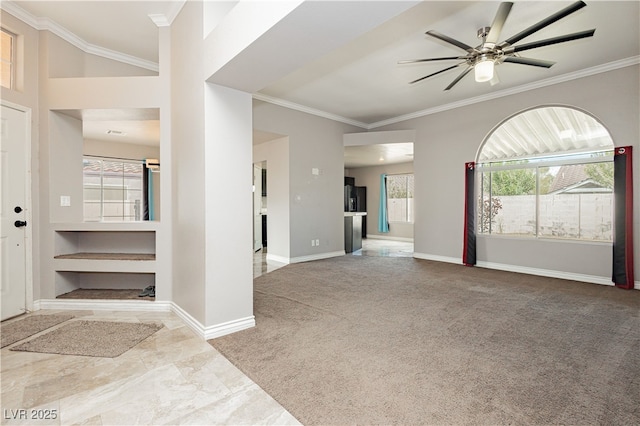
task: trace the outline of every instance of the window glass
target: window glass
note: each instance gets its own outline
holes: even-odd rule
[[[84,158],[83,176],[84,190],[84,221],[133,221],[142,219],[143,193],[143,167],[140,163],[98,158]]]
[[[404,174],[402,175],[387,175],[387,206],[389,222],[403,222],[414,223],[414,174]]]
[[[498,127],[482,146],[478,158],[493,158],[493,161],[479,161],[477,169],[479,174],[478,203],[478,232],[484,234],[572,239],[595,241],[612,241],[613,189],[613,143],[606,129],[590,116],[580,111],[562,107],[554,107],[552,111],[529,111],[511,118],[504,123],[507,128]],[[513,129],[529,128],[525,136]],[[534,124],[543,127],[537,138]],[[552,119],[553,126],[545,124],[544,119]],[[571,118],[566,122],[561,121],[563,117]],[[498,134],[498,140],[491,139]],[[513,156],[504,155],[510,151]]]
[[[13,89],[14,73],[15,43],[15,34],[9,32],[2,28],[0,32],[1,37],[0,44],[1,42],[0,49],[1,54],[0,61],[0,83],[2,87]]]

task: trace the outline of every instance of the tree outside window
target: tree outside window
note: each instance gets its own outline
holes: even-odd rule
[[[403,174],[401,175],[387,175],[387,205],[389,222],[397,222],[414,223],[414,174]]]

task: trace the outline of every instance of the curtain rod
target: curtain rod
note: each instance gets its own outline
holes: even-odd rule
[[[123,158],[106,156],[88,155],[83,155],[83,157],[87,157],[105,159],[121,160],[128,161],[132,161],[136,162],[145,163],[145,162],[144,158],[143,160],[127,158]]]
[[[400,175],[409,175],[414,173],[412,172],[406,172],[404,173],[383,173],[387,176]]]

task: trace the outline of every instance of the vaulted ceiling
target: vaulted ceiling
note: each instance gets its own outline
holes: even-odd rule
[[[505,63],[496,66],[500,84],[476,83],[471,72],[451,90],[443,90],[464,68],[459,67],[414,84],[408,82],[461,62],[449,61],[399,65],[398,60],[462,55],[464,51],[450,44],[424,34],[429,30],[434,30],[472,46],[480,45],[477,30],[491,24],[501,3],[492,1],[402,1],[401,13],[392,14],[382,24],[323,55],[316,56],[286,76],[261,88],[254,94],[256,98],[326,116],[360,126],[364,131],[397,121],[529,89],[640,62],[640,1],[588,1],[587,6],[527,37],[524,43],[595,28],[594,37],[529,50],[523,56],[557,62],[550,69]],[[95,51],[118,52],[139,65],[152,69],[158,60],[158,30],[154,20],[173,19],[183,5],[182,1],[42,1],[4,0],[1,7],[14,13],[18,10],[35,25],[73,35]],[[503,38],[509,37],[573,3],[569,1],[520,1],[515,3],[502,31]],[[319,6],[314,18],[335,25],[336,32],[349,25],[348,21],[331,15],[329,6],[325,15]],[[219,1],[210,3],[221,21],[237,2]],[[373,2],[357,2],[364,16]],[[321,35],[329,42],[331,32]],[[268,58],[270,52],[261,52],[261,57]],[[252,72],[261,72],[257,65]],[[303,24],[298,31],[306,31]]]

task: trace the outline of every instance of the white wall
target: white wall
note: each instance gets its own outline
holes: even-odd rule
[[[172,256],[174,285],[171,297],[174,302],[201,324],[205,323],[205,214],[204,97],[201,14],[202,4],[198,2],[187,2],[171,26],[171,135],[173,160],[170,164],[174,178],[173,182],[174,192],[172,225],[173,229],[173,245]]]
[[[289,174],[289,137],[285,137],[258,144],[253,146],[253,163],[266,161],[267,177],[267,237],[268,241],[267,260],[273,260],[288,263],[290,259],[290,204],[289,189],[290,185]]]
[[[245,93],[207,83],[204,63],[208,57],[206,44],[203,40],[203,4],[199,2],[187,2],[171,26],[171,110],[172,168],[174,189],[173,218],[173,301],[187,314],[204,327],[205,336],[209,338],[254,325],[253,313],[252,204],[252,157],[251,96]]]
[[[252,102],[250,94],[212,84],[205,84],[205,156],[204,180],[205,184],[205,239],[206,287],[205,297],[206,309],[206,327],[232,323],[240,323],[253,326],[253,222],[252,207],[253,203],[252,152]]]
[[[416,216],[414,245],[416,256],[457,262],[461,262],[464,195],[464,162],[475,160],[477,149],[490,130],[504,119],[519,111],[540,105],[561,104],[582,108],[597,117],[609,130],[616,146],[633,145],[637,153],[640,145],[639,106],[639,66],[625,68],[460,108],[406,121],[385,127],[383,130],[415,128],[417,137],[414,146],[414,161],[416,184]],[[610,282],[611,266],[611,244],[578,243],[574,242],[526,240],[478,236],[478,260],[480,264],[529,272],[552,271],[557,275],[570,274],[597,281]],[[638,219],[640,212],[639,189],[637,184],[634,193],[634,220],[636,256],[635,269],[640,268],[639,252],[640,242]],[[634,157],[634,167],[638,172],[639,154]]]

